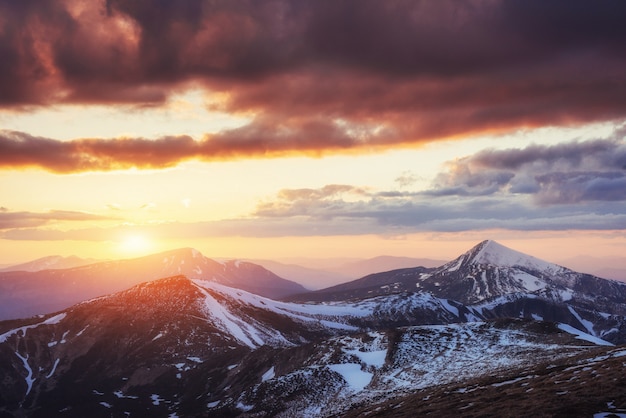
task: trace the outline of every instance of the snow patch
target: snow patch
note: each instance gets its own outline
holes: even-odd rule
[[[252,410],[254,407],[255,406],[247,405],[243,404],[242,402],[238,402],[236,406],[236,408],[241,410],[245,412]]]
[[[42,325],[51,325],[58,324],[66,315],[66,313],[62,313],[49,318],[42,322],[36,324],[30,325],[25,326],[8,331],[0,335],[0,343],[5,342],[9,337],[22,331],[22,335],[25,336],[28,329],[32,329],[38,327]]]
[[[361,370],[361,364],[347,363],[345,364],[331,364],[327,367],[341,375],[344,380],[353,391],[358,392],[362,391],[371,381],[373,377],[373,373],[366,372]]]
[[[597,345],[608,346],[613,346],[613,344],[592,335],[588,334],[573,327],[567,324],[559,323],[558,328],[568,333],[575,335],[577,339],[579,339],[593,343]]]
[[[17,352],[14,353],[22,360],[24,366],[27,371],[27,375],[25,379],[27,386],[27,390],[25,396],[27,396],[30,392],[32,388],[33,382],[37,379],[33,378],[33,373],[32,369],[29,365],[27,359],[28,361],[28,355],[25,357],[21,355]]]
[[[205,305],[207,309],[207,313],[223,326],[223,329],[231,335],[249,347],[254,349],[258,346],[264,345],[264,341],[260,338],[252,327],[233,315],[226,309],[204,288],[200,286],[197,286],[204,295],[205,297]]]
[[[262,382],[272,379],[275,377],[275,369],[273,365],[271,368],[262,375]]]
[[[568,307],[569,311],[574,315],[579,322],[583,325],[588,332],[590,334],[595,336],[596,335],[593,329],[593,323],[590,321],[584,319],[577,313],[573,307],[569,306]]]
[[[76,334],[76,336],[81,336],[89,326],[90,325],[86,325],[83,329]]]
[[[139,399],[139,397],[138,396],[134,396],[126,395],[120,390],[114,392],[113,393],[117,398],[122,399]]]
[[[521,285],[523,289],[527,291],[532,292],[538,291],[546,288],[546,283],[542,281],[537,277],[525,272],[521,271],[516,271],[513,276]]]
[[[248,319],[244,320],[236,316],[213,297],[209,291],[216,292],[241,304],[287,316],[298,322],[316,323],[328,328],[351,331],[359,329],[346,323],[349,319],[371,315],[375,307],[370,301],[362,304],[341,303],[319,304],[302,304],[281,302],[204,280],[192,280],[205,296],[206,311],[209,316],[217,320],[223,330],[230,333],[237,339],[252,348],[265,344],[264,337],[280,341],[284,344],[290,344],[282,335],[274,330],[265,329],[259,323],[256,328]]]
[[[368,351],[352,350],[347,350],[346,353],[354,355],[360,359],[364,363],[369,366],[372,366],[380,368],[385,364],[386,354],[387,356],[387,350]]]
[[[529,378],[534,377],[532,376],[523,376],[514,379],[497,383],[492,384],[491,386],[494,387],[499,387],[507,385],[516,383]]]
[[[54,363],[51,371],[45,376],[46,378],[47,379],[51,377],[54,373],[59,363],[60,359],[57,358]]]
[[[464,254],[463,256],[459,257],[454,265],[446,269],[450,272],[456,271],[459,269],[465,259],[465,258]]]
[[[560,296],[562,301],[568,301],[572,299],[574,294],[574,291],[571,289],[567,288],[567,289],[558,290]]]
[[[459,309],[450,304],[448,300],[446,299],[439,299],[445,309],[452,313],[456,316],[459,317]]]
[[[157,394],[152,394],[150,398],[151,398],[153,405],[157,406],[161,404],[159,403],[166,401]]]

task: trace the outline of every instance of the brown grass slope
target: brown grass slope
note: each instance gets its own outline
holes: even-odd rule
[[[392,417],[396,418],[424,416],[451,417],[591,417],[599,413],[606,413],[608,417],[626,414],[626,346],[599,348],[580,355],[531,366],[527,368],[459,383],[422,390],[410,395],[383,403],[355,408],[342,416],[346,418],[359,417]]]

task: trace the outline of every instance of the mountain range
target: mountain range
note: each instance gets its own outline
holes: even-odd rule
[[[626,412],[626,396],[623,390],[626,349],[614,345],[626,343],[626,284],[576,272],[507,248],[493,241],[484,241],[450,262],[436,268],[416,267],[373,274],[342,285],[310,293],[256,265],[237,262],[217,263],[188,248],[115,265],[125,278],[116,280],[110,264],[95,264],[112,275],[107,279],[122,286],[138,280],[128,288],[30,318],[0,321],[0,416],[83,416],[254,417],[397,416],[434,415],[501,416],[503,404],[511,415],[588,416]],[[171,277],[148,276],[174,270]],[[266,298],[267,288],[282,295]]]
[[[56,311],[85,300],[123,290],[142,282],[181,274],[187,277],[213,281],[273,298],[278,298],[291,294],[305,292],[305,288],[297,283],[281,278],[261,266],[252,263],[234,260],[220,262],[207,258],[195,249],[185,248],[142,257],[124,260],[107,261],[65,269],[52,269],[33,271],[9,271],[0,273],[0,319],[13,319]]]
[[[87,265],[96,263],[100,261],[92,258],[88,258],[86,259],[75,256],[69,256],[65,257],[57,255],[49,256],[44,257],[24,263],[22,263],[15,265],[8,265],[0,268],[0,272],[17,271],[24,271],[33,272],[50,269],[65,269]]]
[[[299,283],[310,289],[317,290],[353,280],[373,273],[417,266],[434,267],[443,265],[446,261],[423,258],[388,256],[380,256],[372,258],[354,260],[332,259],[297,259],[287,263],[282,263],[270,260],[248,260],[272,271],[280,276]]]

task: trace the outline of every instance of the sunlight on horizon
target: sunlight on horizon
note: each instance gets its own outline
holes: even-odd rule
[[[121,253],[131,256],[134,256],[147,254],[154,249],[154,243],[144,236],[136,234],[126,235],[119,245],[119,249]]]

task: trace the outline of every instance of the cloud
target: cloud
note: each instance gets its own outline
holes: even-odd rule
[[[283,218],[298,223],[306,230],[306,221],[322,225],[326,222],[357,221],[369,223],[363,230],[372,233],[388,228],[401,232],[424,231],[461,231],[498,228],[514,230],[613,229],[626,230],[626,211],[623,203],[626,199],[626,141],[615,138],[567,143],[549,146],[530,145],[521,149],[486,150],[448,163],[445,170],[437,176],[431,189],[421,191],[367,190],[348,185],[334,185],[316,189],[281,190],[274,199],[260,204],[252,215],[260,219]]]
[[[159,168],[168,167],[195,156],[196,143],[188,136],[174,137],[165,137],[154,140],[149,140],[141,138],[123,138],[114,140],[86,139],[70,141],[59,141],[47,138],[35,137],[24,133],[11,131],[0,131],[0,166],[6,168],[16,168],[39,167],[53,172],[64,173],[86,171],[103,171],[132,168]]]
[[[447,170],[438,175],[433,188],[425,193],[434,196],[453,196],[506,195],[525,194],[531,196],[535,202],[542,205],[569,204],[597,201],[626,201],[626,143],[622,137],[578,142],[578,141],[550,146],[546,145],[530,145],[523,149],[485,150],[464,158],[448,163]]]
[[[210,134],[191,143],[188,137],[93,140],[78,139],[70,145],[39,141],[57,154],[57,165],[43,168],[59,172],[173,165],[187,158],[214,159],[251,158],[297,154],[314,155],[407,145],[439,139],[544,126],[564,125],[626,119],[626,58],[622,52],[626,37],[626,5],[617,1],[594,2],[592,6],[582,0],[545,2],[540,0],[414,2],[409,0],[321,2],[282,0],[270,2],[188,0],[184,2],[169,2],[102,0],[85,7],[79,0],[27,2],[0,0],[0,106],[17,110],[62,103],[162,106],[171,95],[194,85],[208,91],[212,109],[255,116],[251,123],[238,129]],[[146,166],[130,159],[131,149],[152,149],[158,145],[183,150],[167,159],[152,155]],[[69,147],[71,161],[63,162],[64,147]],[[84,146],[83,158],[78,157],[77,146]],[[31,140],[31,153],[38,154]]]
[[[615,201],[626,201],[626,172],[622,173],[616,172],[572,172],[568,173],[556,172],[535,177],[540,189],[537,195],[538,201],[545,204],[577,203],[577,202],[594,200]]]
[[[35,227],[45,225],[52,222],[63,221],[89,221],[115,219],[98,215],[82,212],[75,211],[53,210],[46,212],[29,212],[25,211],[19,212],[12,212],[5,208],[0,208],[0,230],[7,230],[11,229]]]
[[[415,174],[409,171],[405,171],[399,176],[395,179],[395,182],[401,187],[407,187],[412,185],[416,183],[419,179],[419,177]]]
[[[155,239],[189,239],[213,237],[262,237],[368,235],[399,235],[417,232],[453,232],[500,229],[513,231],[614,230],[626,230],[626,215],[620,205],[605,207],[594,205],[583,208],[552,206],[538,210],[522,201],[481,197],[461,204],[450,200],[438,201],[427,200],[420,202],[395,201],[384,203],[377,201],[364,201],[356,202],[336,201],[333,206],[318,205],[303,211],[277,216],[267,213],[247,218],[200,222],[177,222],[143,225],[121,225],[113,227],[62,230],[51,228],[26,227],[1,231],[0,238],[8,240],[60,240],[115,241],[130,233],[142,234]]]
[[[254,211],[244,218],[192,223],[182,222],[81,229],[62,231],[49,227],[37,228],[50,220],[86,220],[96,216],[78,212],[16,213],[0,209],[0,224],[4,230],[0,237],[13,240],[113,240],[132,229],[158,239],[235,236],[256,237],[357,235],[369,234],[398,235],[416,232],[448,232],[499,229],[518,231],[605,230],[626,230],[626,160],[626,142],[615,137],[601,140],[580,141],[548,146],[531,145],[519,149],[485,150],[448,163],[429,190],[379,190],[346,184],[331,184],[318,188],[283,189],[258,204]]]

